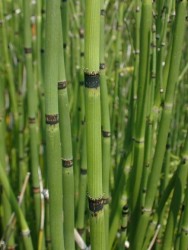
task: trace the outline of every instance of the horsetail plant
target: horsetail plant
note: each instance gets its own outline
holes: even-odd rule
[[[90,215],[91,244],[92,249],[95,250],[95,249],[99,250],[105,249],[104,219],[103,199],[102,176],[102,162],[101,139],[101,119],[100,96],[100,79],[99,70],[100,26],[100,0],[95,1],[93,0],[92,1],[86,0],[85,13],[86,13],[85,22],[85,94],[86,116],[86,140],[87,154],[88,176],[88,199]]]
[[[47,173],[49,192],[49,202],[50,230],[52,245],[53,250],[59,249],[64,250],[63,227],[63,204],[62,197],[63,192],[62,185],[62,172],[61,159],[60,136],[59,123],[58,100],[58,92],[57,88],[58,78],[58,69],[59,57],[57,47],[59,48],[59,43],[60,35],[59,37],[60,23],[60,0],[53,1],[51,0],[47,2],[46,9],[46,27],[45,58],[45,75],[44,79],[45,93],[46,127],[46,139],[47,161]]]
[[[157,1],[145,0],[124,1],[96,0],[69,1],[54,0],[22,1],[0,0],[0,192],[0,249],[52,250],[77,249],[108,250],[128,249],[135,250],[188,249],[187,168],[187,145],[188,67],[187,44],[183,34],[187,35],[186,22],[187,0],[161,0]],[[31,171],[31,180],[24,182],[27,171]]]

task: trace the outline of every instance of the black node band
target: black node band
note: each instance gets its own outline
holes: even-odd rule
[[[105,11],[106,10],[102,9],[101,8],[100,15],[105,16]]]
[[[88,88],[96,88],[100,86],[100,77],[98,73],[96,74],[91,74],[85,73],[85,87]]]
[[[80,52],[80,56],[83,57],[84,57],[84,52]]]
[[[78,233],[81,235],[84,233],[85,229],[83,228],[77,228]]]
[[[61,81],[63,82],[58,82],[58,89],[60,90],[61,89],[65,89],[67,86],[67,81]]]
[[[121,231],[125,231],[127,228],[127,226],[121,226]]]
[[[83,175],[87,175],[87,169],[82,169],[81,167],[80,172],[80,174]]]
[[[111,137],[111,133],[108,131],[106,131],[102,130],[102,136],[106,138],[107,138]]]
[[[36,194],[40,193],[40,187],[33,187],[33,193]]]
[[[69,168],[73,166],[73,160],[62,160],[63,167],[65,168]]]
[[[100,63],[100,70],[104,70],[105,68],[105,63]]]
[[[125,205],[122,210],[122,214],[123,216],[127,215],[129,211],[128,212],[128,207],[129,206]]]
[[[51,242],[51,240],[49,239],[47,239],[45,240],[46,244],[50,244]]]
[[[46,115],[46,124],[53,125],[57,124],[59,121],[59,115],[57,114],[53,115]]]
[[[91,199],[89,196],[88,198],[89,206],[89,210],[94,213],[101,211],[103,208],[103,198],[97,199]]]
[[[32,53],[32,48],[24,48],[24,50],[25,54],[29,54]]]
[[[33,117],[29,117],[29,124],[34,124],[36,121],[37,120]]]

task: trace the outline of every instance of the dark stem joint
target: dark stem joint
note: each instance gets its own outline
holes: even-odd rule
[[[42,55],[45,51],[45,49],[41,48],[40,52],[41,52]]]
[[[72,167],[73,165],[73,160],[62,160],[63,167],[68,168]]]
[[[67,81],[60,81],[62,82],[58,82],[58,89],[60,90],[61,89],[65,89],[67,86]]]
[[[84,37],[84,29],[81,28],[79,32],[80,38],[83,39]]]
[[[127,226],[121,226],[121,231],[125,231],[127,228]]]
[[[46,13],[45,9],[41,9],[41,14],[45,14]]]
[[[29,117],[29,124],[35,124],[36,120],[35,117]]]
[[[119,62],[117,59],[115,62],[115,67],[118,68],[120,63]]]
[[[81,175],[87,175],[87,169],[82,169],[81,167],[80,171]]]
[[[154,48],[156,48],[157,47],[155,43],[151,43],[151,47]]]
[[[181,163],[182,164],[186,164],[187,160],[186,158],[182,158]]]
[[[57,124],[58,122],[59,124],[59,115],[57,114],[53,115],[46,115],[46,124],[53,125]]]
[[[105,16],[106,13],[104,9],[101,9],[100,14],[100,15]]]
[[[128,206],[126,204],[124,207],[123,205],[122,214],[123,216],[127,215],[129,211]]]
[[[40,187],[33,187],[33,193],[36,194],[40,193]]]
[[[144,139],[140,139],[132,138],[134,142],[140,144],[144,143]]]
[[[45,239],[46,245],[51,244],[51,239],[46,239],[46,241]]]
[[[146,189],[144,187],[142,191],[144,193],[146,193]]]
[[[78,233],[82,236],[85,230],[83,229],[85,228],[77,228]]]
[[[88,88],[98,88],[100,85],[100,77],[99,73],[95,74],[91,74],[85,73],[85,87]]]
[[[80,52],[80,57],[84,57],[84,52]]]
[[[25,55],[26,54],[31,54],[32,52],[32,48],[24,48]]]
[[[152,79],[156,79],[156,74],[153,72],[152,71],[151,77]]]
[[[106,131],[102,130],[102,135],[104,138],[108,138],[111,137],[111,133],[108,131]]]
[[[104,70],[105,68],[105,63],[100,63],[100,70]]]
[[[95,199],[91,199],[93,198],[88,197],[89,206],[89,210],[93,213],[94,213],[94,215],[98,212],[102,210],[103,208],[103,203],[104,205],[103,198]]]
[[[65,42],[63,45],[64,50],[65,48],[66,50],[67,45]]]

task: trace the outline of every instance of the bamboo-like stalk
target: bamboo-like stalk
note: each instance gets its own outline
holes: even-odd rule
[[[11,63],[9,54],[8,49],[7,33],[6,20],[4,17],[4,13],[3,12],[4,8],[3,4],[6,2],[2,1],[0,3],[0,12],[1,28],[3,43],[3,50],[5,61],[6,70],[8,79],[9,89],[12,109],[12,113],[13,112],[16,124],[17,124],[18,115],[18,111],[16,97],[16,91],[14,82],[14,78],[12,65]]]
[[[109,203],[110,195],[109,188],[110,172],[110,168],[111,164],[110,163],[111,159],[110,155],[111,149],[111,137],[110,120],[108,91],[107,86],[105,67],[105,43],[104,45],[105,39],[105,16],[104,1],[101,1],[100,22],[100,73],[101,95],[101,114],[102,120],[101,118],[102,138],[102,170],[103,168],[102,175],[103,190],[104,198],[104,206],[105,228],[105,242],[106,248],[108,248],[109,238],[108,233],[109,235]]]
[[[146,100],[147,96],[146,94],[148,82],[147,75],[148,77],[148,73],[149,61],[148,63],[149,55],[149,45],[151,37],[151,28],[152,8],[152,4],[151,0],[145,0],[142,4],[142,9],[141,22],[140,26],[142,31],[140,35],[140,62],[139,75],[138,92],[137,97],[138,95],[137,115],[136,120],[136,129],[134,137],[134,149],[133,175],[133,179],[135,184],[132,191],[131,198],[131,206],[133,211],[135,209],[138,201],[138,197],[140,188],[144,156],[144,139],[145,135],[146,117]]]
[[[33,187],[33,191],[35,207],[36,230],[37,238],[38,238],[39,229],[40,221],[40,207],[41,203],[39,179],[38,173],[39,163],[38,141],[37,124],[37,114],[36,116],[37,110],[36,101],[37,97],[35,88],[34,84],[34,80],[32,62],[32,42],[31,38],[30,19],[31,15],[30,11],[31,5],[30,7],[31,2],[30,0],[26,0],[23,4],[24,12],[24,47],[26,67],[26,75],[27,87],[28,91],[27,96],[29,127],[30,139],[31,161],[31,167],[32,171],[31,171]]]
[[[167,87],[164,105],[160,122],[158,134],[157,139],[157,143],[153,160],[153,163],[151,169],[151,174],[149,178],[148,184],[147,186],[145,204],[143,208],[143,212],[138,223],[136,233],[135,240],[133,244],[133,249],[139,249],[143,243],[143,239],[145,234],[149,219],[149,216],[152,210],[153,203],[155,198],[155,194],[157,189],[157,185],[159,178],[161,170],[163,158],[164,158],[165,150],[167,139],[170,123],[173,104],[174,91],[178,77],[179,68],[181,56],[181,52],[184,34],[185,26],[185,17],[186,1],[181,1],[177,3],[177,14],[174,31],[171,60]]]
[[[5,92],[5,87],[4,80],[1,76],[0,81],[1,81],[0,86],[0,143],[1,141],[0,150],[0,161],[4,167],[5,171],[6,171],[8,176],[10,177],[9,173],[6,170],[7,166],[6,161],[6,154],[5,135],[5,100],[4,96]],[[4,190],[2,195],[3,213],[3,228],[5,231],[5,228],[8,223],[9,219],[11,215],[11,207],[9,201],[6,196]],[[6,242],[8,248],[10,248],[15,249],[14,236],[13,234],[10,238],[10,239],[5,238],[5,242]]]
[[[183,196],[186,182],[188,173],[187,164],[188,145],[188,136],[186,136],[185,144],[183,149],[182,152],[182,159],[178,168],[178,171],[175,184],[174,191],[170,207],[169,215],[168,216],[167,223],[164,236],[162,248],[163,250],[168,249],[170,249],[173,242],[173,237],[174,233],[177,223],[177,218],[179,210],[183,200]]]
[[[182,220],[181,227],[179,243],[179,249],[184,250],[186,250],[188,245],[188,236],[187,232],[188,226],[188,188],[187,186],[185,193],[184,201],[183,203],[185,207],[185,209],[182,215],[180,216],[182,217],[181,220]],[[175,249],[178,250],[178,248]]]
[[[82,27],[79,32],[80,36],[80,62],[79,89],[79,99],[78,97],[79,102],[80,118],[79,116],[80,128],[80,143],[81,147],[80,152],[80,167],[79,188],[79,197],[77,211],[76,223],[77,229],[82,238],[85,238],[86,234],[86,222],[85,218],[86,202],[87,180],[87,163],[86,142],[86,130],[85,125],[86,127],[85,120],[85,108],[84,77],[83,69],[84,65],[84,31]],[[82,23],[83,22],[82,17],[81,22]]]
[[[1,184],[2,184],[8,199],[12,207],[15,212],[21,228],[21,231],[25,248],[27,250],[32,250],[34,249],[30,235],[30,231],[25,218],[21,209],[19,206],[14,194],[10,186],[8,179],[4,170],[1,161],[0,164],[0,178]]]
[[[100,250],[105,249],[105,242],[104,219],[103,199],[102,178],[102,162],[101,139],[101,120],[100,97],[100,91],[99,60],[100,36],[100,0],[86,0],[85,13],[86,13],[85,22],[85,89],[86,121],[86,135],[88,175],[88,198],[90,214],[90,221],[91,243],[92,250]]]
[[[58,103],[58,93],[57,89],[58,75],[58,71],[59,53],[57,48],[59,48],[59,38],[60,18],[57,17],[60,15],[60,0],[51,0],[47,2],[46,9],[46,13],[45,58],[45,75],[44,79],[45,83],[45,99],[46,121],[46,141],[48,185],[49,187],[49,210],[50,228],[52,247],[53,250],[64,250],[63,225],[63,221],[62,190],[62,172],[61,159],[60,136],[59,124]]]
[[[75,215],[74,206],[74,182],[73,163],[72,144],[71,133],[71,129],[69,109],[69,102],[67,90],[67,83],[66,79],[65,68],[63,48],[63,35],[62,31],[61,26],[59,31],[60,35],[59,58],[59,65],[58,88],[58,99],[59,105],[60,125],[61,147],[62,162],[63,172],[63,201],[64,223],[64,239],[65,249],[70,250],[75,250],[74,235],[74,213]]]

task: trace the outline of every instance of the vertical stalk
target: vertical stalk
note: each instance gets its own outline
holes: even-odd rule
[[[37,97],[35,88],[34,83],[33,71],[32,62],[32,42],[30,24],[31,12],[30,14],[31,5],[30,7],[31,2],[30,0],[26,0],[23,4],[24,12],[24,47],[26,67],[26,72],[27,90],[28,88],[27,95],[27,106],[28,110],[29,128],[30,139],[31,161],[31,171],[32,177],[33,191],[35,207],[36,230],[38,236],[39,231],[40,217],[40,191],[38,171],[39,165],[38,139],[37,126],[37,115],[36,117],[37,110],[36,101]]]
[[[151,169],[151,173],[149,177],[148,182],[146,193],[145,204],[142,210],[141,216],[139,220],[134,241],[133,249],[140,249],[140,246],[142,246],[144,237],[147,227],[151,212],[152,212],[152,207],[155,199],[155,195],[157,190],[157,186],[160,176],[166,145],[170,124],[173,105],[174,89],[175,91],[176,82],[178,78],[179,67],[180,63],[183,40],[185,28],[185,19],[186,1],[177,1],[177,15],[175,25],[173,40],[170,68],[164,104],[157,137],[157,143],[155,151],[152,165]]]
[[[90,215],[90,221],[91,243],[92,250],[101,250],[105,249],[104,217],[103,200],[102,177],[102,165],[101,142],[101,119],[100,96],[100,90],[99,59],[100,37],[100,0],[86,0],[85,13],[86,13],[85,24],[85,84],[86,126],[87,154],[88,176],[88,196]]]
[[[104,203],[104,207],[105,227],[105,244],[108,249],[108,245],[109,239],[108,241],[109,227],[109,189],[110,167],[110,160],[111,154],[110,156],[111,140],[110,118],[109,110],[108,95],[108,93],[105,67],[105,29],[104,31],[105,25],[105,15],[104,2],[103,0],[101,1],[100,22],[100,73],[101,95],[101,113],[102,121],[101,119],[102,131],[102,180],[103,186],[104,200],[103,198]]]
[[[59,124],[58,103],[58,93],[57,89],[58,75],[58,71],[59,53],[57,48],[59,48],[59,36],[60,18],[57,16],[60,15],[60,0],[48,0],[46,7],[46,21],[45,60],[45,99],[46,121],[46,136],[47,168],[49,191],[49,210],[50,228],[52,247],[53,250],[64,250],[63,227],[63,217],[62,210],[63,212],[62,199],[62,172],[61,159],[60,136]]]
[[[188,136],[187,134],[184,147],[181,158],[182,158],[179,167],[174,188],[174,191],[171,203],[165,231],[163,242],[162,250],[169,249],[171,248],[173,241],[174,232],[177,224],[177,218],[179,210],[183,200],[183,196],[186,182],[187,178],[188,170],[187,158],[188,152]]]
[[[63,48],[63,35],[62,30],[60,25],[60,32],[59,30],[60,35],[59,58],[59,66],[58,89],[58,100],[59,104],[60,124],[61,148],[62,161],[63,173],[63,200],[64,222],[64,242],[66,250],[75,250],[74,235],[74,186],[73,163],[72,144],[71,131],[71,127],[69,109],[69,102],[67,90],[67,83],[66,79],[65,68]]]
[[[6,21],[3,10],[4,10],[3,5],[4,5],[4,1],[0,1],[0,18],[1,22],[0,27],[1,25],[1,31],[3,46],[3,50],[5,61],[5,66],[7,74],[8,79],[9,89],[11,104],[11,108],[14,115],[15,121],[17,124],[18,114],[17,104],[16,97],[16,92],[14,79],[13,70],[10,58],[8,49],[7,32]]]
[[[0,161],[0,180],[2,185],[4,189],[8,199],[13,209],[14,212],[15,210],[15,213],[19,222],[21,228],[21,232],[23,239],[24,246],[26,250],[32,250],[34,249],[30,235],[30,231],[25,218],[21,209],[19,206],[15,196],[10,185],[4,169],[2,164]]]
[[[6,171],[6,149],[5,138],[6,133],[5,120],[5,106],[4,93],[5,95],[4,87],[5,85],[2,76],[0,79],[0,143],[0,161],[2,164],[6,172],[10,172],[8,171]],[[2,198],[3,216],[3,229],[5,230],[6,227],[9,221],[11,214],[11,207],[8,199],[7,198],[5,193],[3,189]],[[9,238],[11,239],[5,239],[8,249],[10,248],[14,250],[15,248],[14,240],[14,236],[13,235]],[[9,173],[7,173],[8,176]],[[9,177],[10,179],[10,174]]]
[[[139,80],[137,92],[138,100],[136,119],[136,128],[134,138],[134,152],[133,175],[133,179],[135,184],[133,188],[130,201],[131,203],[132,210],[134,210],[138,201],[138,197],[140,188],[144,156],[144,144],[145,146],[144,139],[145,135],[146,117],[146,103],[147,95],[146,95],[148,80],[148,72],[149,64],[148,60],[149,58],[150,40],[151,38],[152,4],[151,0],[144,0],[142,4],[142,9],[140,29],[141,32],[140,37],[140,61],[139,76]]]

